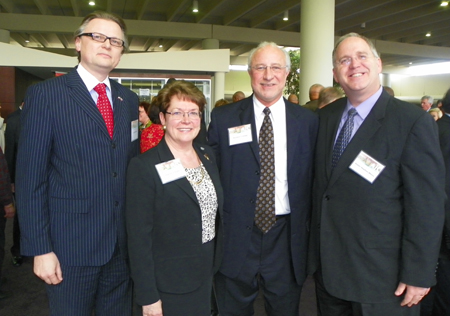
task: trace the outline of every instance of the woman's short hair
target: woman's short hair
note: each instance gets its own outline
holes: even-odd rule
[[[433,108],[428,111],[430,113],[434,112],[438,113],[438,118],[441,118],[443,114],[442,115],[442,111],[438,108]]]
[[[159,106],[161,112],[166,113],[166,112],[170,105],[171,100],[174,96],[183,101],[188,101],[198,105],[200,112],[203,112],[206,104],[206,99],[202,92],[192,83],[187,81],[181,80],[176,80],[170,84],[165,86],[158,94],[155,101]]]

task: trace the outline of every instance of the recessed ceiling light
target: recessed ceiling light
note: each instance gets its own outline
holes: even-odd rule
[[[414,63],[410,62],[409,61],[409,65],[412,65]]]
[[[198,2],[197,0],[193,0],[193,10],[191,10],[195,13],[199,12],[198,11]]]
[[[288,21],[289,20],[288,11],[287,9],[284,13],[283,21],[284,19],[284,21]]]
[[[429,31],[426,35],[426,37],[430,37],[431,35],[431,33]]]
[[[88,5],[89,4],[91,6],[95,6],[95,2],[93,1],[89,1]]]
[[[442,1],[440,5],[441,6],[443,7],[448,6],[449,2],[447,1]]]
[[[26,44],[27,43],[31,42],[29,40],[25,40]]]

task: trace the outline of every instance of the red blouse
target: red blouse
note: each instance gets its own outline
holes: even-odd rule
[[[142,131],[140,145],[141,153],[143,153],[148,150],[154,147],[160,142],[164,135],[164,130],[162,125],[160,124],[151,124],[150,126],[146,128]]]

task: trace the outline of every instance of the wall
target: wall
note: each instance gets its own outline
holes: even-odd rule
[[[410,77],[404,76],[391,76],[391,85],[397,97],[416,103],[420,103],[420,98],[425,95],[429,95],[436,99],[441,99],[450,87],[450,74],[440,74],[442,75],[419,76]]]

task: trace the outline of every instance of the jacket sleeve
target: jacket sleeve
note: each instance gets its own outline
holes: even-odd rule
[[[132,159],[129,165],[127,174],[126,197],[126,222],[128,238],[128,249],[129,253],[131,274],[134,284],[136,303],[140,305],[148,305],[156,302],[160,299],[156,284],[155,269],[153,254],[153,243],[152,239],[153,223],[154,214],[153,207],[155,203],[156,195],[155,177],[159,177],[154,174],[149,174],[147,166],[139,156]]]

